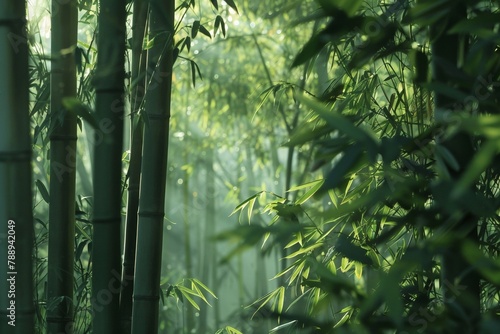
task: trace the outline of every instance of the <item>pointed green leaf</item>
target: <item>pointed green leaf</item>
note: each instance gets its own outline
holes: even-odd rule
[[[232,0],[224,0],[224,3],[225,1],[228,6],[229,6],[239,14],[239,13],[234,1]]]
[[[277,307],[277,312],[278,314],[282,314],[284,305],[285,293],[285,287],[280,287],[279,289]]]
[[[496,140],[488,140],[479,150],[477,153],[475,153],[471,161],[464,172],[461,177],[456,184],[452,192],[452,197],[457,198],[466,192],[468,188],[472,186],[474,183],[480,176],[489,166],[494,157],[500,149],[500,141]]]
[[[288,322],[273,328],[269,331],[269,334],[276,333],[280,331],[285,328],[292,327],[290,326],[295,326],[297,322],[297,320],[293,320],[293,321]]]
[[[188,51],[189,52],[190,52],[191,46],[191,36],[190,38],[189,36],[185,38],[184,41],[182,48],[186,47]],[[182,51],[182,50],[183,49],[179,50]]]
[[[37,179],[36,181],[36,185],[44,201],[48,204],[50,203],[50,198],[49,193],[47,189],[41,180]]]
[[[338,130],[355,140],[363,142],[368,148],[376,150],[377,144],[371,134],[356,126],[348,119],[337,111],[331,109],[326,105],[312,98],[305,95],[296,95],[297,99],[316,113],[327,122],[327,124],[333,128]]]
[[[362,158],[363,156],[363,151],[361,145],[357,144],[350,147],[346,150],[340,160],[336,162],[334,166],[325,178],[324,182],[321,186],[316,192],[318,195],[323,193],[331,189],[334,189],[344,183],[343,182],[347,181],[353,171],[353,169]]]
[[[202,288],[216,299],[218,299],[214,293],[203,283],[199,280],[195,278],[190,279]]]
[[[76,114],[76,115],[80,117],[84,120],[95,129],[99,129],[99,125],[97,121],[93,115],[91,109],[81,102],[79,99],[71,97],[67,97],[62,99],[62,103],[65,109]]]
[[[316,180],[318,181],[314,181],[314,185],[307,191],[301,196],[296,200],[296,203],[300,205],[307,201],[310,198],[321,188],[324,183],[324,180]]]
[[[235,213],[239,211],[244,209],[249,203],[251,200],[262,195],[263,193],[263,191],[261,191],[251,196],[239,204],[233,211],[229,216],[231,216]]]
[[[195,20],[193,23],[191,31],[191,36],[193,39],[197,36],[200,26],[200,22],[199,20]]]
[[[305,63],[310,59],[319,54],[327,42],[323,35],[319,34],[314,36],[303,46],[301,50],[296,56],[292,63],[291,67],[293,68],[301,65]]]
[[[335,324],[333,328],[337,328],[341,326],[349,320],[351,314],[349,313],[351,312],[346,312],[348,313],[345,313],[339,321]]]
[[[191,74],[192,84],[194,88],[196,85],[196,72],[195,63],[194,61],[190,61],[191,69]]]
[[[338,241],[336,245],[336,250],[343,255],[352,260],[359,262],[363,264],[372,265],[372,260],[367,254],[367,250],[359,246],[354,244],[352,239],[344,234],[339,234]]]
[[[212,37],[209,31],[202,25],[200,25],[199,30],[199,32],[210,38],[212,38]]]
[[[453,26],[447,33],[453,34],[462,33],[473,34],[477,34],[483,31],[488,30],[492,30],[500,21],[500,13],[491,13],[483,12],[485,13],[480,13],[475,17],[462,20]],[[493,34],[495,33],[492,31],[490,32]]]

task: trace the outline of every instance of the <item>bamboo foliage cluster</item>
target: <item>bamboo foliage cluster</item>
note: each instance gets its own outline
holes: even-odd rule
[[[314,23],[312,36],[293,59],[292,66],[303,66],[308,70],[324,65],[329,84],[315,94],[311,88],[304,90],[294,83],[274,84],[264,92],[284,104],[299,101],[302,112],[308,115],[290,136],[287,147],[302,147],[313,152],[310,168],[324,174],[288,190],[296,196],[280,196],[264,191],[249,197],[234,209],[253,223],[221,235],[223,239],[240,235],[242,243],[234,252],[249,244],[292,249],[285,259],[292,262],[274,277],[283,279],[281,286],[258,299],[254,304],[255,316],[265,311],[281,323],[272,331],[319,331],[323,333],[415,333],[489,333],[498,329],[498,275],[498,222],[499,194],[498,171],[499,152],[498,81],[500,77],[500,60],[497,42],[498,4],[479,1],[425,1],[367,1],[317,1],[318,6],[300,21]],[[251,219],[256,211],[275,214],[268,224],[260,226]],[[322,79],[319,73],[308,80]],[[276,200],[264,200],[271,194]]]

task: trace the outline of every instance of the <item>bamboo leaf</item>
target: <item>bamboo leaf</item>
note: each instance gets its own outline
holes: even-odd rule
[[[178,299],[182,302],[184,302],[184,299],[183,294],[178,287],[179,286],[175,286],[173,287],[174,291],[174,292]]]
[[[352,260],[359,262],[363,264],[372,265],[372,260],[367,254],[367,250],[353,243],[352,239],[344,234],[339,234],[338,241],[336,245],[336,250],[343,255]]]
[[[259,305],[255,311],[252,316],[252,318],[257,314],[259,310],[263,308],[265,305],[279,294],[281,288],[284,288],[282,287],[281,287],[277,289],[273,291],[272,291],[263,297],[254,302],[247,307],[250,307],[259,304]]]
[[[475,17],[462,20],[453,26],[447,33],[454,34],[461,33],[474,34],[478,34],[484,31],[491,30],[496,25],[500,22],[500,14],[496,13],[481,13]],[[493,31],[490,32],[493,33]]]
[[[224,0],[224,3],[225,1],[228,6],[229,6],[239,14],[239,13],[234,1],[232,0]]]
[[[315,183],[313,186],[300,197],[296,200],[296,203],[300,205],[301,204],[302,204],[308,200],[321,188],[324,183],[324,180],[318,180],[310,183]]]
[[[297,320],[293,320],[293,321],[288,322],[273,328],[269,331],[269,334],[278,332],[279,331],[285,328],[287,328],[294,325],[298,322]]]
[[[84,120],[95,129],[99,129],[99,125],[92,112],[91,109],[81,102],[79,99],[71,97],[67,97],[62,99],[62,103],[65,109],[76,114],[76,115],[80,117]]]
[[[202,292],[195,283],[191,281],[191,286],[194,291],[195,291],[197,296],[203,300],[207,305],[211,306],[210,304]]]
[[[184,298],[186,298],[188,301],[195,309],[200,310],[200,309],[199,305],[195,302],[191,296],[191,295],[198,296],[195,291],[193,291],[181,285],[176,286]]]
[[[296,265],[290,268],[294,268],[294,269],[289,279],[289,285],[291,285],[299,276],[303,270],[305,266],[306,262],[303,260]]]
[[[189,36],[184,39],[183,45],[180,51],[182,51],[182,48],[186,47],[188,51],[189,52],[190,52],[191,46],[191,36],[190,38]]]
[[[319,194],[321,194],[328,190],[333,189],[337,187],[343,182],[347,180],[356,164],[360,161],[363,156],[363,153],[361,145],[353,145],[347,149],[342,157],[334,166],[330,172],[329,172],[320,188],[316,192]]]
[[[360,264],[362,263],[356,261],[355,263],[354,261],[355,270],[355,274],[356,278],[361,279],[363,270],[363,264]]]
[[[333,328],[337,328],[341,326],[349,320],[351,314],[349,313],[351,312],[346,312],[348,313],[345,313],[339,321],[335,324]]]
[[[190,279],[194,282],[215,298],[218,299],[214,293],[214,292],[209,289],[206,285],[199,280],[195,278]]]
[[[193,38],[193,39],[197,36],[200,26],[200,22],[199,20],[195,20],[193,23],[191,31],[191,38]]]
[[[196,72],[195,65],[194,61],[190,61],[191,69],[191,78],[193,86],[194,88],[196,85]]]
[[[230,334],[243,334],[243,333],[235,328],[230,326],[226,326],[225,328],[220,330],[215,333],[217,334],[221,334],[225,333]]]
[[[47,189],[41,180],[37,179],[36,181],[36,185],[44,201],[48,204],[50,203],[50,197],[49,193]]]
[[[225,26],[223,18],[219,15],[217,15],[215,19],[214,26],[214,37],[219,29],[220,27],[221,31],[221,32],[224,37],[226,36]]]
[[[479,177],[488,167],[500,148],[500,141],[488,140],[479,150],[474,156],[466,169],[459,180],[457,182],[452,192],[452,198],[457,198],[461,196]]]
[[[210,38],[212,38],[212,37],[209,31],[202,25],[200,25],[199,30],[199,32]]]
[[[82,240],[77,246],[75,252],[75,259],[78,260],[80,259],[82,253],[84,248],[89,241],[87,238],[86,240]]]
[[[304,248],[305,247],[300,247],[300,249],[293,253],[287,256],[286,258],[292,258],[301,254],[307,253],[312,251],[318,248],[323,246],[323,243],[316,243],[312,245]]]
[[[451,4],[449,3],[454,0],[428,0],[426,1],[421,1],[411,8],[409,15],[405,21],[409,21],[413,23],[416,23],[422,26],[430,25],[444,18],[450,12]]]
[[[296,98],[316,113],[327,122],[327,124],[355,140],[363,143],[370,149],[377,149],[377,144],[374,138],[367,132],[356,126],[344,116],[335,110],[331,110],[328,106],[310,97],[303,95],[297,95]]]
[[[285,293],[285,287],[280,287],[279,290],[278,297],[278,301],[277,310],[278,314],[282,314],[284,305]]]
[[[239,204],[233,211],[229,216],[231,216],[235,213],[239,211],[244,209],[249,203],[251,200],[262,195],[263,191],[261,191],[251,196]]]
[[[250,224],[254,206],[257,199],[257,197],[253,197],[249,202],[247,210],[248,223]]]
[[[211,0],[211,2],[215,9],[218,10],[218,1],[216,0]]]

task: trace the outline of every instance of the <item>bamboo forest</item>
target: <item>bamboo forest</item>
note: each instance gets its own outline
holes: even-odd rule
[[[420,334],[500,334],[500,0],[0,0],[0,279],[0,334],[314,334]]]

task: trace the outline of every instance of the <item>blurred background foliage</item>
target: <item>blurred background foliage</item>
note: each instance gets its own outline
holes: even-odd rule
[[[500,274],[498,216],[499,131],[498,100],[499,56],[498,1],[409,0],[379,1],[242,1],[196,1],[195,7],[178,0],[176,44],[179,50],[174,67],[163,264],[160,333],[454,333],[497,333]],[[90,84],[96,61],[96,2],[82,0],[79,4],[78,98],[88,109],[81,109],[77,153],[77,227],[75,247],[75,332],[86,333],[89,327],[89,248],[91,244],[92,181],[91,177],[92,143],[88,112],[92,110],[94,94]],[[38,321],[42,327],[45,302],[48,202],[48,159],[50,42],[49,4],[42,0],[30,0],[29,13],[31,108],[35,163],[36,283],[39,308]],[[462,271],[480,275],[480,319],[476,322],[462,305],[474,297],[461,284],[461,276],[450,280],[442,271],[442,261],[452,244],[466,261]],[[430,28],[438,30],[438,34],[460,34],[467,45],[458,64],[433,58]],[[464,158],[447,143],[463,132],[475,151]],[[457,226],[466,217],[473,217],[477,238],[471,241]],[[466,6],[468,17],[450,27],[446,24],[455,6]],[[455,102],[442,110],[437,110],[434,97],[438,93]],[[431,75],[433,65],[445,68],[447,81],[439,81]],[[127,174],[129,151],[123,152],[123,174]],[[446,288],[458,298],[445,297]]]

